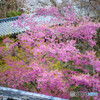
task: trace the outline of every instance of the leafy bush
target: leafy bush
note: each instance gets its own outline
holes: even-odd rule
[[[22,15],[22,12],[20,11],[9,11],[7,15],[7,17],[13,17]]]

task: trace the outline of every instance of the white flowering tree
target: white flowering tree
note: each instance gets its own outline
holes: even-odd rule
[[[22,9],[26,12],[34,12],[37,10],[35,9],[43,8],[47,8],[52,6],[61,7],[63,4],[63,6],[68,5],[66,4],[70,1],[68,0],[19,0],[17,1],[21,3],[19,4],[25,5],[20,8]]]

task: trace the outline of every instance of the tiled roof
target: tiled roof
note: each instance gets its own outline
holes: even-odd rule
[[[20,32],[20,33],[24,31],[29,30],[29,27],[24,27],[24,28],[20,27],[17,26],[17,27],[14,27],[13,24],[15,21],[18,20],[18,17],[12,17],[12,18],[4,18],[4,19],[0,19],[0,36],[2,36],[2,35],[9,35],[9,34],[19,33]],[[54,25],[55,22],[54,21],[50,21],[51,18],[55,18],[51,16],[46,16],[46,17],[45,16],[36,16],[34,17],[34,21],[37,21],[41,25],[42,22],[44,22],[48,24],[49,23],[49,25]],[[29,17],[31,17],[32,16],[32,14],[29,14]],[[24,19],[24,20],[27,20],[27,19]],[[26,21],[23,21],[26,22]],[[50,22],[49,21],[50,21]],[[57,23],[56,24],[57,24]]]
[[[64,99],[56,97],[49,96],[41,94],[28,92],[15,89],[8,88],[4,87],[0,87],[0,100],[67,100],[69,99]]]
[[[13,18],[8,18],[0,19],[0,36],[5,35],[13,34],[14,33],[18,33],[26,30],[26,28],[22,28],[18,27],[15,28],[13,25],[13,24],[17,19],[18,21],[18,17],[11,17]]]

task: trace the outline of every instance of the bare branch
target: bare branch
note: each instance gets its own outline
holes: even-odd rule
[[[57,5],[55,1],[54,0],[50,0],[50,1],[53,5],[53,6],[57,7]]]

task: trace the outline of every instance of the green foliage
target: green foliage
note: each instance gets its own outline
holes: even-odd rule
[[[97,31],[97,37],[98,39],[97,43],[100,47],[100,27]]]
[[[60,61],[56,61],[53,65],[54,69],[60,69],[61,67]]]
[[[94,45],[94,49],[96,52],[96,56],[100,58],[100,27],[97,31],[97,42],[95,46]]]
[[[82,69],[79,69],[73,68],[73,71],[84,72]]]
[[[4,72],[10,69],[12,69],[10,68],[12,67],[7,64],[3,64],[1,65],[0,66],[1,72]]]
[[[26,14],[29,14],[29,12],[26,12]]]
[[[4,64],[4,59],[3,61],[1,54],[0,57],[0,65],[3,64]]]
[[[82,100],[82,98],[80,97],[72,97],[68,100]],[[86,100],[88,99],[83,99]]]
[[[12,17],[19,16],[23,13],[20,11],[9,11],[7,15],[7,17]]]

